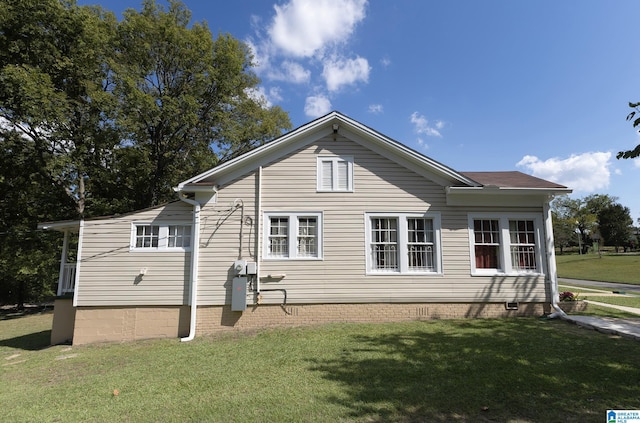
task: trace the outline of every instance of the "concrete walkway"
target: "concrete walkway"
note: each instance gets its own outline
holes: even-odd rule
[[[586,302],[595,305],[612,308],[638,315],[638,318],[616,318],[587,316],[567,315],[564,319],[580,326],[596,330],[605,333],[619,335],[640,341],[640,308],[629,307],[609,304],[586,300]],[[615,283],[590,281],[559,278],[558,283],[562,285],[599,287],[603,291],[589,290],[599,294],[611,294],[612,291],[640,294],[640,286],[634,285]]]

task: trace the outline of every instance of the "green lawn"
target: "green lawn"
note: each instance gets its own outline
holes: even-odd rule
[[[4,421],[19,422],[143,422],[150,421],[275,422],[535,422],[552,421],[575,422],[602,422],[607,409],[636,409],[640,407],[640,342],[587,330],[562,321],[533,318],[436,321],[384,324],[340,324],[303,328],[268,330],[252,333],[198,338],[189,344],[175,339],[78,347],[60,346],[44,348],[52,314],[45,314],[0,321],[0,399]]]
[[[640,285],[640,255],[612,255],[604,254],[600,256],[596,254],[578,255],[574,254],[556,255],[558,276],[564,278],[626,283]]]
[[[598,296],[597,294],[585,293],[581,295],[582,299],[605,303],[629,307],[640,308],[640,296]]]

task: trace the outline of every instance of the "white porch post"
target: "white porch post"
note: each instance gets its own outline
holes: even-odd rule
[[[65,230],[64,235],[62,251],[61,255],[59,273],[59,279],[57,291],[57,296],[62,296],[63,292],[65,273],[65,265],[67,261],[68,250],[68,246],[69,230]]]

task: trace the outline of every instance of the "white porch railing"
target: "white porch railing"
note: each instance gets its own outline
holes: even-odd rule
[[[63,295],[69,293],[73,293],[75,288],[76,268],[76,263],[66,263],[64,265],[62,274],[60,278],[59,283],[58,295]]]

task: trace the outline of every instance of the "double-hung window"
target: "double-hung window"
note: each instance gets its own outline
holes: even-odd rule
[[[317,191],[330,192],[349,192],[353,191],[353,157],[349,156],[345,156],[333,157],[317,157]]]
[[[429,274],[437,274],[442,272],[441,265],[440,238],[440,218],[439,214],[383,213],[368,213],[366,217],[367,231],[367,272],[373,274],[410,274],[414,273]]]
[[[322,214],[317,212],[309,213],[288,213],[275,212],[265,213],[264,254],[264,259],[322,259]]]
[[[472,274],[481,275],[533,273],[542,273],[543,264],[541,240],[541,216],[524,214],[510,215],[494,215],[481,213],[469,216],[469,230],[470,234]]]
[[[131,235],[131,245],[130,249],[133,251],[187,251],[191,248],[192,225],[188,224],[154,224],[142,222],[136,222],[132,224]]]

